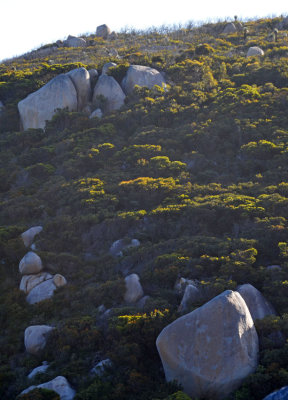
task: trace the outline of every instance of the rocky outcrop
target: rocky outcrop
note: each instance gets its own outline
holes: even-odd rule
[[[286,387],[282,387],[281,389],[274,392],[265,397],[263,400],[287,400],[288,398],[288,386],[284,386]]]
[[[102,69],[102,75],[103,75],[107,74],[108,70],[113,67],[116,67],[117,65],[118,64],[111,62],[109,62],[105,64],[104,65]]]
[[[29,379],[33,379],[36,375],[41,373],[45,373],[46,371],[49,367],[49,365],[47,361],[43,361],[41,366],[39,366],[35,368],[29,373],[28,378]]]
[[[86,47],[87,43],[86,43],[85,39],[81,38],[78,38],[74,36],[69,35],[67,39],[63,43],[64,47]]]
[[[262,56],[264,55],[264,51],[260,48],[256,46],[254,46],[249,48],[247,53],[247,57],[254,56]]]
[[[26,298],[26,301],[30,304],[34,304],[48,299],[52,297],[56,289],[56,285],[54,284],[53,279],[49,279],[44,281],[36,286],[31,290]]]
[[[36,355],[40,354],[43,349],[45,348],[48,335],[49,335],[54,328],[50,326],[44,325],[33,325],[35,326],[30,326],[26,328],[24,335],[24,341],[25,347],[27,352],[31,354]]]
[[[72,400],[75,396],[76,392],[72,389],[69,383],[65,377],[61,376],[58,376],[52,380],[48,382],[43,383],[36,386],[35,385],[31,386],[20,393],[23,394],[28,393],[34,389],[37,388],[52,390],[57,393],[60,397],[61,400]]]
[[[75,69],[74,69],[68,72],[66,75],[70,77],[72,81],[75,86],[77,94],[77,107],[78,111],[82,111],[83,109],[89,101],[91,97],[91,90],[90,75],[88,71],[84,68],[83,67]]]
[[[192,312],[179,318],[162,330],[156,343],[163,365],[167,382],[177,380],[183,387],[185,392],[192,397],[222,399],[238,387],[246,376],[254,371],[257,365],[258,351],[258,338],[251,315],[245,302],[239,293],[228,290]]]
[[[35,128],[36,129],[45,127],[45,121],[49,120],[53,117],[55,110],[67,108],[71,111],[77,111],[77,93],[74,85],[70,77],[65,74],[60,74],[34,93],[30,94],[18,103],[18,108],[22,125],[24,130],[31,128]]]
[[[114,256],[121,257],[123,256],[123,251],[130,248],[137,247],[141,244],[140,243],[138,239],[131,239],[131,241],[128,241],[124,239],[119,239],[112,244],[109,250],[110,254]]]
[[[231,22],[231,23],[226,24],[226,25],[222,33],[225,34],[229,34],[237,32],[237,29],[234,23]]]
[[[262,319],[266,316],[271,315],[276,315],[276,311],[273,307],[255,287],[250,284],[245,284],[238,287],[237,290],[240,294],[244,300],[247,305],[254,322],[256,319]]]
[[[26,247],[30,247],[35,239],[33,238],[43,230],[43,227],[41,226],[34,226],[36,227],[32,227],[21,234],[21,236]]]
[[[42,271],[43,267],[42,262],[39,256],[35,253],[31,251],[30,251],[22,258],[19,264],[19,270],[22,275],[31,274],[37,274]]]
[[[29,251],[22,259],[19,264],[19,272],[23,275],[21,280],[19,289],[27,294],[26,301],[30,304],[34,304],[52,297],[56,289],[65,286],[67,282],[66,278],[60,274],[51,275],[50,273],[43,271],[43,265],[39,256],[35,252]],[[42,227],[34,227],[23,233],[22,236],[24,243],[29,244],[33,241],[35,234],[39,233],[42,229]]]
[[[107,39],[109,35],[111,32],[110,28],[105,24],[101,25],[96,28],[96,35],[97,37],[101,37],[105,39]]]
[[[124,104],[125,95],[123,91],[117,81],[111,76],[101,75],[97,82],[96,87],[95,85],[93,96],[93,104],[97,106],[97,101],[99,97],[97,96],[103,96],[105,100],[105,104],[103,104],[103,108],[104,112],[111,112],[120,109]]]
[[[179,312],[183,313],[187,311],[192,304],[200,300],[202,296],[200,291],[196,285],[190,283],[186,286],[184,294],[179,307],[178,310]]]
[[[142,297],[144,293],[140,282],[139,276],[136,274],[131,274],[126,277],[125,278],[126,291],[124,297],[124,301],[129,304],[135,303]]]
[[[46,272],[41,272],[41,273],[29,275],[23,275],[22,279],[21,280],[19,289],[24,292],[24,293],[29,294],[32,289],[44,281],[48,280],[53,278],[53,277],[50,273]]]
[[[131,65],[128,69],[126,75],[122,81],[121,85],[123,89],[126,94],[130,94],[133,92],[135,85],[143,87],[147,87],[150,89],[155,85],[161,86],[165,86],[165,80],[161,73],[155,69],[146,66],[136,65]]]

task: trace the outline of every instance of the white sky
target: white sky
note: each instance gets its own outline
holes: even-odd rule
[[[162,0],[88,0],[81,1],[65,0],[0,0],[0,60],[25,53],[42,45],[66,38],[70,34],[76,36],[85,33],[94,33],[97,26],[105,23],[113,30],[117,31],[126,26],[140,29],[152,26],[171,25],[191,21],[209,21],[231,19],[236,15],[240,18],[247,18],[288,15],[288,0],[273,1],[269,0]]]

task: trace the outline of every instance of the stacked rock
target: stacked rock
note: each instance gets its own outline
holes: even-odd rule
[[[64,276],[56,273],[54,276],[47,272],[43,271],[43,265],[40,257],[33,251],[29,251],[21,260],[19,264],[19,271],[22,275],[19,289],[27,294],[26,300],[31,305],[52,297],[55,289],[64,286],[67,282]],[[38,226],[39,227],[32,227],[21,235],[25,246],[34,248],[33,243],[35,235],[41,232],[43,228]]]

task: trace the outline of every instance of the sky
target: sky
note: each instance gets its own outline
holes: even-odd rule
[[[275,1],[261,0],[184,0],[86,0],[82,2],[70,0],[0,0],[0,61],[36,49],[42,45],[65,39],[69,34],[77,36],[88,33],[95,33],[97,25],[106,24],[117,32],[126,27],[144,29],[153,26],[185,24],[189,21],[198,22],[213,22],[219,20],[233,20],[235,14],[240,19],[255,18],[288,15],[288,0],[279,0]]]

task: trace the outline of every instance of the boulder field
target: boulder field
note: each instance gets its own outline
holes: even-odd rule
[[[135,85],[144,86],[151,88],[155,85],[165,86],[165,81],[160,72],[152,68],[146,66],[132,65],[129,67],[125,77],[120,85],[113,77],[107,75],[109,68],[117,65],[113,63],[108,63],[104,65],[101,76],[98,79],[98,74],[97,70],[92,70],[88,71],[83,67],[72,70],[65,74],[60,74],[54,78],[45,85],[35,92],[30,94],[18,103],[18,107],[22,128],[25,130],[32,128],[37,129],[44,129],[47,120],[51,119],[57,110],[66,108],[70,111],[86,112],[89,108],[89,114],[93,113],[99,106],[99,97],[105,100],[101,111],[107,113],[115,111],[123,107],[126,94],[132,94]],[[91,110],[90,108],[91,100],[93,105]]]

